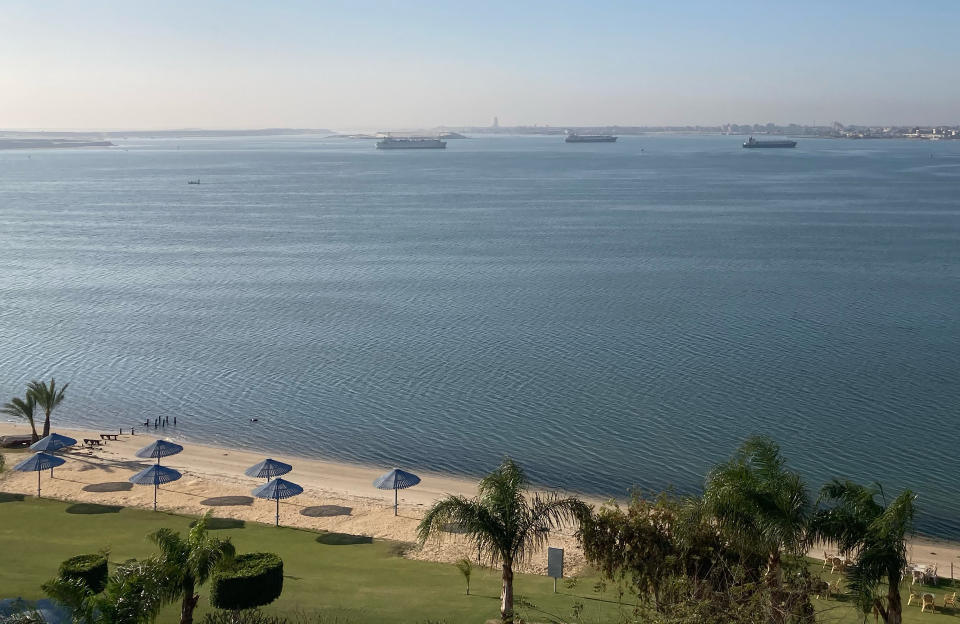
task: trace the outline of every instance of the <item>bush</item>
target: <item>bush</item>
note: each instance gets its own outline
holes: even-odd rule
[[[264,614],[257,609],[238,611],[217,611],[206,615],[201,624],[353,624],[359,621],[348,617],[324,612],[299,612],[286,616],[272,616]]]
[[[59,568],[60,576],[67,579],[75,579],[83,582],[95,593],[101,593],[106,585],[108,577],[108,565],[106,557],[101,554],[86,554],[73,557],[62,562]]]
[[[252,610],[238,611],[220,611],[206,614],[203,620],[203,624],[289,624],[289,620],[285,618],[272,616],[267,616],[258,610],[254,609]]]
[[[211,580],[210,602],[213,606],[221,609],[236,610],[249,609],[269,604],[281,595],[283,586],[283,561],[274,553],[248,553],[236,557],[231,565],[216,572]]]

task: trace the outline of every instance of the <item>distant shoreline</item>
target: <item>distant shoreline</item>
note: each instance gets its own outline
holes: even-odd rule
[[[4,139],[0,138],[0,150],[55,149],[70,149],[96,147],[114,147],[117,145],[109,141],[105,140],[99,141],[91,141],[60,139]]]

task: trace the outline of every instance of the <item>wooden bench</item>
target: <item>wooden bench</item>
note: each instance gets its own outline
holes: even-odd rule
[[[105,434],[101,433],[100,436],[101,440],[111,440],[115,441],[118,440],[118,434]]]
[[[91,439],[85,438],[83,441],[85,445],[90,446],[103,446],[103,439]]]

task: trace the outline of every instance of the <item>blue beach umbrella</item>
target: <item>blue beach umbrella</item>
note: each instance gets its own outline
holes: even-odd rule
[[[303,493],[303,488],[299,485],[280,478],[277,478],[265,484],[253,489],[251,493],[255,496],[262,499],[271,499],[276,501],[276,521],[275,526],[279,526],[279,500],[289,498]]]
[[[398,490],[414,486],[420,483],[421,479],[416,475],[396,468],[376,479],[372,484],[377,488],[383,490],[394,490],[395,494],[395,516],[398,515]]]
[[[38,478],[37,493],[38,499],[40,496],[40,472],[66,463],[64,459],[42,452],[38,452],[27,459],[22,461],[14,466],[14,470],[24,472],[36,471]]]
[[[47,436],[30,445],[29,449],[37,451],[54,452],[76,444],[78,440],[56,433],[52,433]]]
[[[78,440],[56,433],[52,433],[47,436],[30,445],[31,450],[47,452],[54,452],[75,445]],[[51,466],[51,478],[53,475],[53,469]]]
[[[155,489],[154,496],[154,512],[157,508],[157,490],[159,485],[175,481],[181,478],[182,474],[173,468],[161,466],[158,464],[149,467],[141,471],[130,477],[129,481],[134,484],[139,485],[153,485]]]
[[[169,441],[158,439],[147,446],[140,449],[135,453],[136,457],[152,459],[156,457],[158,466],[160,458],[177,454],[183,450],[183,446]]]
[[[291,465],[268,458],[243,471],[245,475],[256,478],[267,478],[268,480],[288,473],[293,469]]]

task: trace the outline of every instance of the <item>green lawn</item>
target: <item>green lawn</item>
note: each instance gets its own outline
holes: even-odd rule
[[[936,613],[928,612],[921,613],[919,603],[907,606],[911,587],[908,581],[903,584],[901,593],[903,602],[903,620],[905,624],[919,623],[934,624],[960,624],[960,610],[949,608],[945,611],[942,606],[944,594],[960,591],[960,587],[956,582],[951,586],[950,581],[941,581],[941,586],[937,587],[922,585],[913,586],[913,590],[923,593],[929,592],[935,595],[936,603]],[[825,599],[813,599],[813,603],[822,621],[854,624],[863,621],[855,610],[849,597],[840,595]],[[822,572],[822,560],[811,560],[810,564],[812,572],[831,583],[840,575],[829,574],[829,570]],[[872,614],[867,621],[874,622]]]
[[[268,610],[287,613],[321,610],[349,622],[422,622],[432,620],[452,623],[482,622],[499,614],[499,575],[489,570],[475,570],[471,584],[471,596],[465,596],[463,579],[454,566],[407,560],[396,555],[398,543],[344,535],[274,527],[231,520],[213,524],[218,535],[231,537],[239,552],[266,551],[278,553],[284,561],[285,579],[283,596]],[[55,575],[59,562],[71,556],[109,548],[111,564],[150,555],[155,548],[144,536],[162,526],[185,532],[193,518],[134,509],[77,504],[0,494],[0,597],[42,598],[41,583]],[[592,588],[597,579],[582,579],[571,593],[561,583],[555,595],[551,578],[518,574],[515,591],[540,608],[568,617],[574,600],[581,600],[593,620],[616,621],[617,604],[598,599]],[[178,610],[169,607],[158,621],[177,622]],[[201,613],[208,609],[205,597],[201,601]]]
[[[423,622],[430,620],[451,623],[481,623],[498,615],[499,574],[488,570],[475,571],[469,596],[464,595],[464,583],[458,571],[451,565],[412,561],[397,556],[397,543],[350,536],[274,527],[230,520],[213,524],[217,533],[231,538],[240,552],[261,551],[277,552],[284,560],[286,577],[283,596],[268,610],[285,613],[322,611],[342,622]],[[144,535],[163,526],[184,532],[193,518],[133,509],[69,503],[0,494],[0,597],[22,597],[32,599],[43,597],[40,584],[54,575],[59,562],[71,556],[109,548],[111,563],[147,556],[155,551]],[[515,591],[543,610],[569,619],[575,600],[584,603],[584,622],[618,622],[615,590],[609,588],[602,596],[595,591],[596,578],[583,577],[572,591],[561,582],[555,595],[552,580],[540,576],[517,575]],[[815,602],[827,621],[855,622],[859,620],[848,602],[834,599]],[[905,621],[943,624],[960,622],[953,614],[920,614],[918,606],[906,608]],[[176,622],[178,611],[172,606],[161,615],[160,622]],[[523,614],[534,621],[547,619],[528,609]],[[940,605],[944,588],[932,589]],[[206,601],[201,599],[200,613],[208,609]]]

